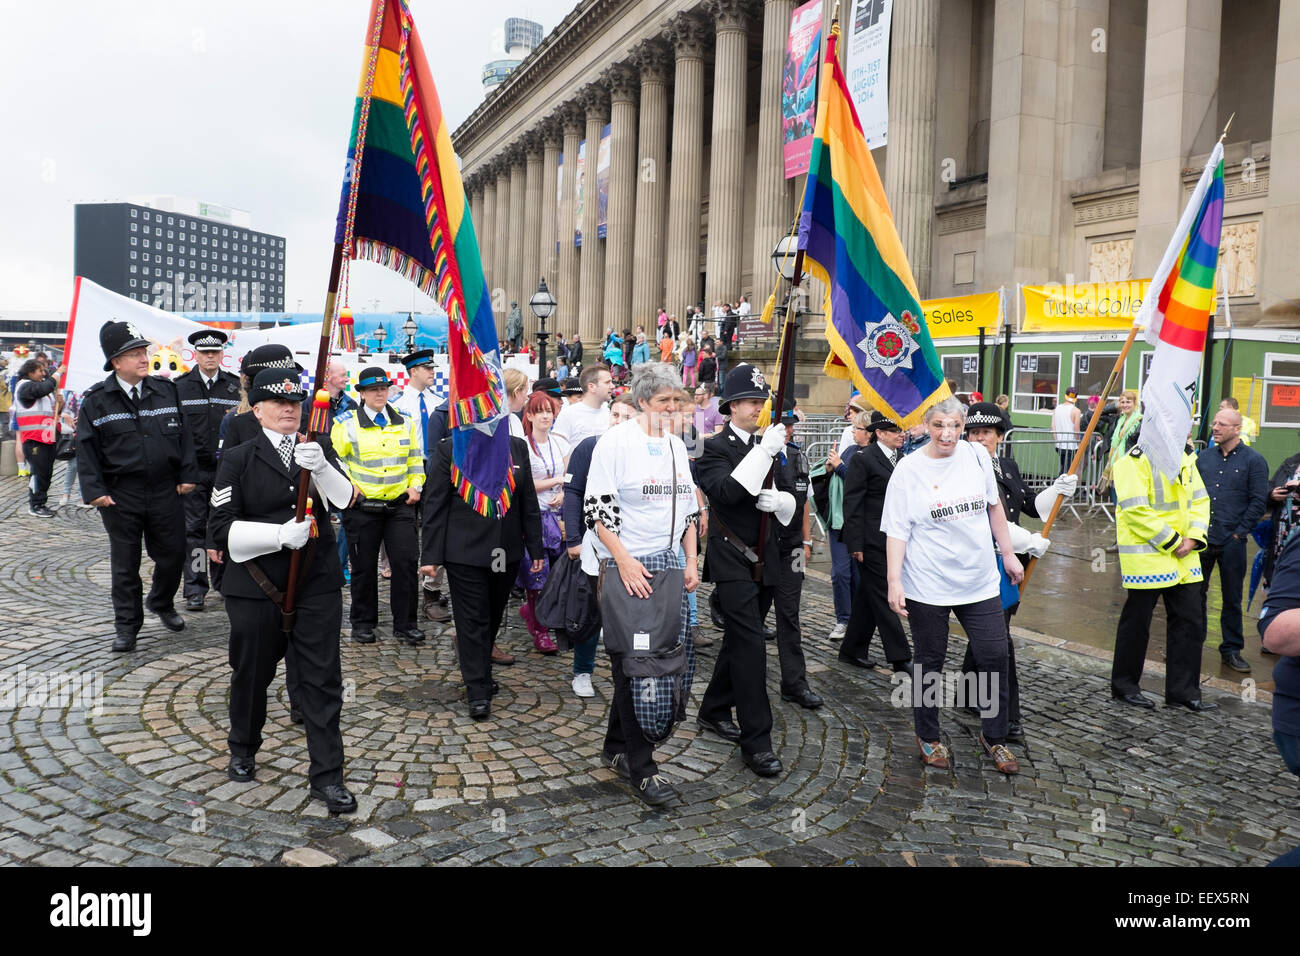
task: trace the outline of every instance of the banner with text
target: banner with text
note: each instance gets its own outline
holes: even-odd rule
[[[992,337],[998,333],[1002,316],[1001,297],[998,291],[964,296],[925,300],[921,303],[931,336],[936,339],[978,335],[981,327],[987,335]]]
[[[1023,308],[1019,332],[1084,332],[1122,330],[1126,332],[1133,323],[1150,283],[1148,279],[1111,283],[1046,284],[1039,286],[1022,285]]]
[[[816,93],[818,66],[821,44],[822,0],[811,0],[793,10],[782,77],[783,150],[785,179],[808,173],[816,116]]]
[[[849,90],[868,148],[873,149],[886,145],[888,121],[888,70],[892,0],[853,0],[846,31],[845,73]]]

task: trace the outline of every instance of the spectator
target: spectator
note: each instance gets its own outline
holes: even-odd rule
[[[1116,459],[1125,453],[1129,436],[1139,428],[1141,422],[1142,414],[1138,406],[1138,394],[1136,390],[1128,389],[1122,392],[1117,403],[1119,416],[1111,433],[1109,454],[1103,474],[1107,479],[1113,481],[1113,470]]]
[[[544,654],[555,654],[558,649],[546,628],[536,618],[536,599],[544,587],[552,565],[560,556],[563,546],[563,532],[561,516],[564,497],[563,487],[570,447],[562,437],[551,434],[559,401],[543,391],[535,391],[528,400],[524,415],[524,426],[528,441],[532,476],[541,512],[543,554],[533,555],[526,550],[520,565],[518,584],[526,590],[526,599],[519,612],[533,638],[535,649]],[[529,559],[542,558],[542,567],[534,572],[535,563]]]
[[[716,380],[721,383],[725,381],[727,369],[727,360],[729,349],[729,344],[725,339],[719,338],[716,343],[713,352],[714,357],[716,360]]]
[[[506,368],[504,374],[504,381],[508,410],[511,413],[507,416],[511,435],[521,438],[526,438],[523,427],[522,414],[529,395],[529,379],[525,373],[515,368]]]
[[[702,383],[695,389],[695,427],[702,440],[711,437],[721,431],[725,425],[726,419],[719,410],[715,386],[711,383]]]
[[[1077,388],[1071,385],[1066,391],[1064,398],[1053,411],[1051,423],[1055,439],[1055,444],[1060,462],[1060,472],[1068,472],[1081,438],[1080,428],[1081,412],[1076,404]]]
[[[857,411],[848,428],[853,442],[842,451],[832,450],[828,456],[826,466],[831,472],[829,496],[830,504],[830,516],[828,530],[832,562],[832,589],[833,605],[837,623],[828,636],[832,641],[845,639],[851,617],[854,599],[860,585],[858,565],[853,561],[842,534],[845,517],[843,504],[845,480],[849,462],[857,451],[866,446],[871,437],[870,427],[871,415],[864,411]],[[862,661],[845,660],[857,666],[869,666]]]
[[[572,374],[577,374],[582,370],[583,362],[583,348],[580,336],[575,334],[571,345],[569,349],[569,360],[570,370]]]
[[[1005,570],[1013,585],[1023,578],[1023,568],[1014,553],[990,458],[985,448],[962,440],[965,409],[951,397],[928,408],[924,418],[931,440],[919,454],[902,459],[895,468],[886,493],[881,526],[887,537],[889,603],[896,613],[909,618],[915,650],[913,677],[914,721],[923,764],[947,769],[949,752],[940,739],[939,711],[931,695],[918,694],[916,689],[943,672],[948,642],[950,613],[956,615],[973,647],[984,693],[976,694],[982,714],[980,744],[1002,774],[1018,774],[1019,765],[1005,744],[1007,728],[1006,630],[1000,598],[1001,584],[993,543],[1002,551]]]
[[[1211,422],[1215,445],[1200,452],[1195,462],[1210,498],[1210,518],[1206,548],[1199,553],[1202,578],[1200,589],[1202,628],[1207,628],[1206,610],[1209,586],[1215,564],[1219,564],[1222,597],[1220,654],[1224,665],[1237,672],[1249,673],[1251,669],[1240,653],[1244,650],[1241,604],[1246,568],[1246,545],[1248,537],[1266,509],[1269,489],[1268,470],[1266,460],[1241,440],[1241,415],[1230,407],[1221,407]]]
[[[72,389],[65,389],[63,393],[63,406],[60,416],[60,435],[75,438],[76,422],[80,407],[80,397]],[[75,442],[74,444],[74,457],[65,461],[65,468],[63,492],[59,504],[63,506],[74,500],[72,496],[73,489],[77,482],[77,465],[75,457]],[[92,505],[76,500],[77,508],[90,509]]]
[[[1010,401],[1009,397],[1005,394],[1000,394],[994,398],[994,403],[1004,414],[1009,415]]]
[[[846,423],[841,433],[836,450],[841,457],[847,449],[861,443],[857,441],[858,434],[855,425],[859,413],[871,411],[862,400],[860,392],[855,389],[851,394],[842,414],[843,419]]]
[[[683,341],[681,356],[682,373],[684,385],[688,388],[695,388],[697,379],[698,353],[691,336],[687,335]]]
[[[698,367],[698,380],[700,384],[716,385],[718,370],[717,361],[711,347],[702,344],[699,352]]]
[[[603,348],[603,357],[606,363],[612,370],[616,368],[621,371],[624,361],[623,339],[610,328],[607,332]]]
[[[671,335],[666,332],[661,336],[659,343],[659,361],[663,363],[669,363],[673,361],[674,339]]]
[[[48,492],[53,469],[58,430],[57,423],[61,398],[57,391],[58,380],[67,369],[62,365],[50,376],[46,366],[37,359],[29,359],[19,368],[19,379],[14,395],[18,437],[18,443],[22,445],[24,458],[30,468],[29,493],[29,515],[51,519],[56,513],[47,507]]]
[[[612,381],[609,369],[597,363],[584,369],[577,381],[582,393],[581,400],[565,406],[561,409],[552,429],[553,434],[563,438],[570,448],[575,448],[585,438],[593,435],[600,436],[609,426],[609,418],[606,406],[612,392]]]
[[[1253,445],[1259,437],[1259,427],[1256,421],[1248,416],[1241,414],[1242,423],[1240,437],[1241,441],[1247,445]],[[1220,410],[1229,409],[1240,414],[1239,401],[1231,395],[1222,400],[1219,406]]]
[[[650,361],[649,349],[646,340],[645,333],[637,333],[636,340],[636,344],[633,348],[630,361],[630,365],[634,368],[639,365]]]

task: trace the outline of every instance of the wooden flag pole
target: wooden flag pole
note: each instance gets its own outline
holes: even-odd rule
[[[1131,328],[1128,336],[1106,383],[1070,465],[1067,474],[1073,475],[1078,472],[1105,405],[1105,401],[1122,374],[1126,357],[1138,331],[1138,327],[1135,323]],[[1063,496],[1058,494],[1041,532],[1042,537],[1048,537],[1064,500]],[[1033,570],[1038,559],[1031,557],[1024,569],[1024,577],[1020,585],[1020,594],[1023,598]]]

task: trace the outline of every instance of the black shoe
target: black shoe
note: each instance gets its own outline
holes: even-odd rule
[[[721,612],[716,590],[711,594],[709,604],[710,618],[714,628],[721,631],[725,629],[725,620]]]
[[[1005,741],[1024,745],[1024,736],[1022,723],[1018,721],[1009,721]]]
[[[327,811],[331,814],[349,814],[355,812],[357,808],[357,803],[355,798],[347,788],[341,784],[330,784],[321,789],[311,787],[310,796],[315,799],[323,800],[326,804]]]
[[[302,712],[297,705],[291,702],[289,713],[291,722],[296,725],[303,725],[305,722]]]
[[[781,694],[781,699],[789,702],[794,702],[807,709],[816,709],[821,707],[824,703],[822,698],[806,687],[800,690],[788,693],[783,691]]]
[[[248,757],[231,756],[229,764],[227,774],[229,780],[241,783],[250,783],[255,781],[255,758]]]
[[[357,643],[366,644],[372,644],[376,642],[376,636],[372,629],[366,630],[354,628],[352,632],[352,640]]]
[[[173,609],[155,611],[164,627],[171,631],[176,632],[184,630],[185,626],[185,620]]]
[[[866,656],[860,657],[854,657],[843,652],[837,654],[837,658],[840,662],[864,669],[873,669],[878,666],[874,660]]]
[[[739,742],[741,735],[741,729],[729,719],[724,718],[715,722],[701,717],[697,717],[700,728],[710,730],[715,734],[730,742]]]
[[[760,777],[773,777],[782,773],[783,767],[779,759],[770,751],[753,754],[744,754],[743,759],[746,766]]]
[[[1219,705],[1216,703],[1200,700],[1188,701],[1166,701],[1166,707],[1183,707],[1194,712],[1206,712],[1219,709]]]
[[[137,638],[136,635],[124,632],[118,632],[115,636],[112,646],[112,652],[128,652],[134,650]]]
[[[205,606],[204,595],[191,595],[185,599],[187,611],[203,612]]]
[[[490,715],[490,700],[470,700],[468,703],[468,711],[471,718],[477,721],[486,720]]]
[[[29,507],[29,515],[41,518],[52,518],[56,517],[56,512],[45,506]]]
[[[674,787],[663,778],[656,774],[635,783],[635,788],[638,795],[645,803],[653,807],[662,806],[677,798],[678,794]]]
[[[491,683],[490,694],[491,697],[494,697],[498,695],[500,691],[500,686],[497,681],[493,680]]]
[[[405,644],[411,646],[417,646],[425,641],[425,636],[423,632],[417,628],[413,627],[403,631],[395,631],[394,634],[399,643]]]
[[[913,663],[911,659],[899,661],[891,661],[890,666],[893,672],[898,673],[905,673],[911,676]]]
[[[1155,709],[1155,703],[1143,694],[1139,692],[1125,695],[1113,694],[1113,699],[1126,704],[1147,709]]]
[[[630,780],[630,774],[625,753],[621,753],[610,755],[602,751],[600,758],[602,765],[615,771],[620,777]]]
[[[764,627],[764,637],[765,641],[770,642],[775,641],[777,636],[775,629]]]
[[[1251,673],[1251,667],[1238,652],[1233,652],[1223,657],[1223,665],[1233,670],[1244,673]]]

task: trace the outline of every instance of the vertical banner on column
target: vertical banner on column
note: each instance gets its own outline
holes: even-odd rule
[[[574,245],[580,248],[582,244],[582,219],[584,195],[584,181],[587,140],[583,139],[579,144],[576,158],[575,171],[574,199],[575,207],[575,218]]]
[[[845,70],[849,90],[868,148],[873,149],[886,145],[888,121],[888,69],[892,0],[853,0],[848,22]]]
[[[786,180],[808,172],[816,117],[816,83],[821,42],[822,0],[811,0],[793,10],[782,79],[782,103],[784,172]]]
[[[596,164],[596,183],[598,208],[597,229],[597,238],[605,238],[607,233],[610,172],[611,125],[607,125],[602,128]]]
[[[562,209],[563,183],[563,155],[561,152],[557,157],[556,194],[555,220],[556,224],[555,240],[557,254],[559,253],[561,244],[563,224]]]

